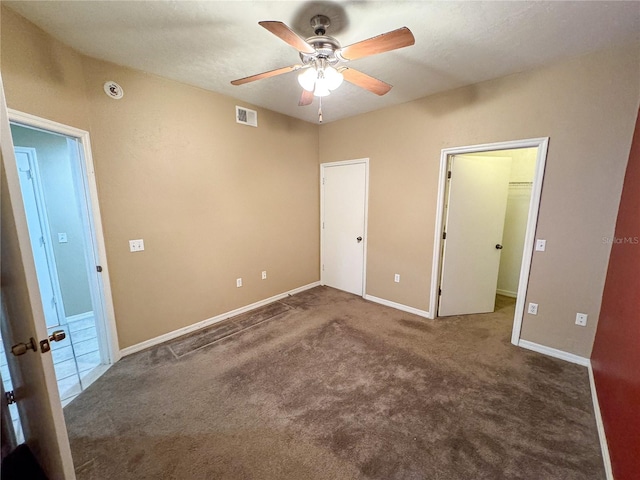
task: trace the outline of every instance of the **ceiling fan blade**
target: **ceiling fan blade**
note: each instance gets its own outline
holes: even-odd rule
[[[297,70],[302,67],[299,65],[292,65],[294,66],[289,66],[246,77],[232,81],[231,84],[236,85],[240,85],[252,82],[258,80],[275,76]]]
[[[403,27],[396,30],[391,31],[351,45],[341,48],[340,55],[346,60],[352,60],[401,48],[415,44],[415,39],[411,31],[407,27]]]
[[[301,97],[299,102],[299,106],[305,106],[310,105],[313,101],[314,94],[311,92],[304,89],[303,88]]]
[[[382,81],[354,69],[346,67],[340,71],[343,75],[345,80],[355,85],[381,96],[387,93],[391,90],[392,86]]]
[[[299,51],[304,53],[311,54],[315,53],[315,49],[302,38],[293,31],[284,23],[277,21],[260,21],[259,24],[266,29]]]

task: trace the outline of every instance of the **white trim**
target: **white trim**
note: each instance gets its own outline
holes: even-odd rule
[[[364,299],[373,302],[393,308],[399,310],[417,315],[423,317],[432,319],[429,312],[412,307],[387,300],[367,294],[368,295],[364,295]]]
[[[322,267],[324,263],[323,259],[324,231],[323,227],[324,215],[324,169],[328,167],[333,167],[365,163],[365,189],[364,222],[364,234],[362,284],[362,297],[364,298],[366,294],[367,264],[368,234],[368,214],[369,192],[369,158],[362,158],[360,159],[348,160],[344,161],[330,162],[320,164],[320,233],[321,237],[320,254],[320,284],[325,286],[324,279],[324,275]]]
[[[95,322],[106,338],[109,359],[103,359],[113,363],[120,359],[114,309],[106,253],[95,175],[89,132],[77,128],[11,109],[7,109],[10,121],[29,127],[77,138],[82,145],[82,151],[84,162],[80,162],[84,179],[83,184],[86,201],[91,204],[87,213],[89,222],[91,240],[92,256],[96,265],[102,266],[103,271],[99,274],[95,271],[89,282],[94,282],[101,294],[97,300],[101,311],[95,312],[96,318],[103,320]]]
[[[609,450],[600,409],[593,370],[591,363],[589,361],[588,369],[591,392],[598,433],[605,470],[607,480],[614,480]]]
[[[70,316],[67,316],[65,320],[66,320],[67,323],[81,321],[89,318],[93,318],[94,317],[94,313],[93,311],[89,311],[87,312],[86,312]]]
[[[127,356],[132,354],[163,343],[207,327],[232,317],[258,308],[287,297],[318,286],[321,284],[317,281],[257,302],[216,316],[164,334],[120,350],[121,357]]]
[[[440,282],[442,235],[447,174],[448,159],[450,155],[522,148],[538,148],[535,173],[533,183],[520,273],[511,342],[516,346],[519,342],[525,308],[525,303],[533,252],[536,228],[549,140],[549,136],[529,139],[441,149],[440,169],[436,210],[436,222],[434,234],[434,245],[431,280],[430,303],[430,318],[435,318],[437,311],[437,295]]]
[[[556,358],[587,367],[590,363],[590,359],[583,357],[557,349],[521,339],[517,345],[523,348],[533,351]]]
[[[513,298],[517,298],[517,292],[508,291],[506,290],[498,289],[497,288],[496,293],[500,295],[509,297]]]

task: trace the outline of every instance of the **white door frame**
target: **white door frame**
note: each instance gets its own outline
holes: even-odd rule
[[[441,154],[436,216],[430,299],[430,318],[435,319],[437,310],[438,292],[441,263],[442,233],[444,222],[444,211],[448,163],[448,159],[452,155],[515,149],[520,148],[537,148],[537,156],[528,216],[520,273],[511,342],[518,346],[521,331],[527,290],[533,252],[542,187],[548,147],[549,137],[529,139],[442,149]]]
[[[94,166],[92,156],[89,132],[73,127],[8,108],[9,121],[24,126],[69,136],[77,139],[82,147],[84,162],[79,162],[82,170],[82,187],[84,191],[85,197],[90,204],[90,209],[86,212],[85,225],[90,237],[88,244],[91,251],[88,266],[93,274],[88,280],[95,285],[91,290],[99,289],[103,294],[91,299],[96,303],[96,308],[102,311],[95,317],[104,319],[104,324],[96,320],[96,327],[99,334],[103,334],[107,344],[107,349],[103,353],[103,359],[109,364],[113,364],[121,358],[118,342],[111,288],[109,278],[109,271],[106,258],[106,251],[98,200]],[[92,268],[98,265],[103,268],[99,276]]]
[[[357,164],[365,164],[365,187],[364,218],[364,235],[363,258],[362,285],[363,285],[362,294],[363,299],[366,295],[366,281],[367,259],[368,231],[368,209],[369,187],[369,158],[359,159],[324,163],[320,164],[320,231],[321,235],[320,270],[320,281],[321,285],[325,285],[324,278],[324,273],[322,267],[324,260],[324,231],[322,223],[324,218],[324,192],[323,183],[325,168]]]

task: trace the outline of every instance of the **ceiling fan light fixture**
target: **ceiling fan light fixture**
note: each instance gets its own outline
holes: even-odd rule
[[[311,67],[302,72],[298,77],[298,81],[301,86],[306,90],[312,92],[314,91],[315,84],[318,76],[316,69]]]

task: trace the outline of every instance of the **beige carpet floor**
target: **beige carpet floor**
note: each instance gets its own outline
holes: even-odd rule
[[[483,479],[582,480],[605,479],[586,368],[515,347],[509,343],[514,308],[512,299],[498,297],[496,313],[428,320],[376,304],[330,288],[318,287],[227,321],[200,332],[124,358],[64,409],[78,479],[328,479],[381,479],[476,480]]]

